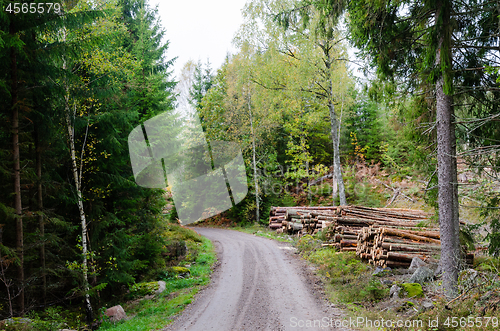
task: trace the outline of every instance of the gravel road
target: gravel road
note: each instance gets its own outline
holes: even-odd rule
[[[214,271],[211,284],[197,294],[194,301],[165,330],[197,330],[201,331],[212,330],[222,331],[249,330],[347,330],[335,327],[335,321],[342,319],[342,312],[325,301],[322,297],[319,281],[311,272],[311,267],[297,255],[289,244],[231,230],[207,228],[194,228],[195,231],[211,240],[217,248],[218,264]]]

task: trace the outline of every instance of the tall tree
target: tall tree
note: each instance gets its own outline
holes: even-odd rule
[[[338,187],[338,193],[341,205],[347,205],[344,183],[342,173],[339,148],[340,130],[339,112],[336,108],[342,96],[349,97],[347,92],[352,85],[348,74],[347,63],[348,58],[346,52],[341,31],[338,27],[336,18],[322,16],[320,11],[312,6],[301,6],[300,1],[277,1],[267,2],[259,1],[247,7],[246,12],[249,22],[245,25],[240,33],[239,40],[249,40],[257,47],[264,49],[276,48],[278,53],[288,58],[284,61],[296,68],[297,74],[286,86],[273,83],[260,83],[270,89],[287,89],[311,96],[316,99],[317,104],[322,104],[328,115],[332,140],[334,174]],[[263,31],[259,30],[259,26],[264,26]]]
[[[498,7],[491,1],[384,1],[380,2],[366,1],[345,2],[331,0],[319,1],[328,15],[338,15],[341,9],[347,8],[349,15],[349,25],[352,41],[361,51],[362,55],[369,57],[379,76],[390,79],[396,77],[398,83],[407,88],[405,92],[429,93],[435,101],[432,106],[436,113],[437,154],[438,168],[438,202],[442,249],[441,264],[444,274],[443,286],[447,297],[453,297],[456,293],[460,254],[459,239],[458,191],[457,183],[455,123],[454,109],[464,95],[474,95],[477,90],[496,90],[486,86],[481,87],[481,78],[487,78],[484,74],[484,66],[478,66],[478,62],[488,64],[497,57],[491,53],[491,47],[493,32],[497,23],[490,18],[498,15]]]
[[[13,166],[14,205],[16,218],[16,245],[19,262],[17,267],[18,271],[18,280],[20,283],[20,292],[18,298],[18,303],[20,311],[24,314],[24,242],[22,211],[20,161],[19,138],[19,110],[20,106],[18,98],[18,82],[17,53],[19,53],[14,41],[10,48],[11,86],[12,132],[12,144]],[[10,39],[18,39],[15,19],[11,20],[9,29]]]

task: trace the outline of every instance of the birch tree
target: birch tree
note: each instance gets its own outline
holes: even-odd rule
[[[246,7],[245,13],[247,20],[235,40],[240,43],[244,40],[250,40],[255,48],[265,50],[274,54],[284,63],[288,64],[288,78],[284,79],[272,76],[277,70],[270,70],[269,66],[256,68],[261,73],[255,75],[254,81],[265,88],[273,90],[287,91],[301,95],[318,106],[325,112],[330,123],[330,132],[332,140],[334,176],[338,186],[338,192],[341,206],[347,204],[340,158],[339,141],[340,124],[337,106],[342,95],[347,95],[346,91],[351,88],[353,83],[349,76],[347,66],[347,55],[344,40],[335,20],[329,20],[326,25],[321,19],[320,13],[310,6],[297,10],[293,9],[300,4],[296,1],[257,1]]]
[[[60,31],[62,43],[72,45],[80,41],[78,52],[79,56],[72,56],[62,55],[62,70],[66,73],[60,84],[63,90],[63,116],[67,132],[67,137],[71,168],[81,228],[81,250],[82,258],[81,269],[83,280],[82,285],[88,324],[92,323],[93,313],[90,297],[89,276],[89,258],[91,254],[89,247],[88,225],[84,205],[84,197],[82,183],[85,170],[86,158],[85,152],[89,142],[89,132],[91,113],[98,112],[99,107],[91,88],[93,83],[105,76],[120,69],[126,71],[126,65],[132,64],[131,57],[118,47],[116,43],[112,46],[110,39],[119,36],[125,32],[124,26],[116,21],[116,16],[120,13],[115,9],[108,18],[101,18],[88,24],[84,24],[77,29],[68,29],[64,25]],[[73,11],[81,11],[88,10],[95,6],[101,10],[111,10],[115,4],[111,2],[94,3],[88,2],[81,2]],[[80,148],[77,151],[76,138],[76,121],[83,118],[86,122],[85,131]]]

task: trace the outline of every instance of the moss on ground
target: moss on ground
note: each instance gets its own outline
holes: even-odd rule
[[[400,294],[400,295],[404,295],[408,297],[408,298],[417,297],[423,297],[423,291],[422,286],[418,283],[402,283],[401,286],[403,290]]]

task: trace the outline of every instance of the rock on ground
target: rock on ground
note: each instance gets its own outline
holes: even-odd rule
[[[127,316],[122,306],[121,305],[117,305],[107,309],[105,313],[105,315],[109,317],[111,319],[109,320],[115,322],[126,318]]]
[[[434,273],[432,270],[425,266],[420,266],[422,267],[418,267],[416,271],[414,272],[409,281],[411,283],[418,283],[422,285],[425,282],[434,278]]]
[[[426,263],[418,257],[414,257],[411,262],[409,269],[408,267],[408,272],[410,273],[414,273],[419,267],[423,266],[427,266],[427,263]]]
[[[158,281],[159,287],[155,292],[155,294],[159,294],[163,292],[163,290],[164,292],[166,288],[166,284],[165,281]]]

